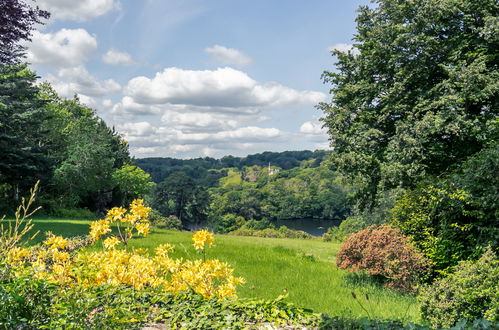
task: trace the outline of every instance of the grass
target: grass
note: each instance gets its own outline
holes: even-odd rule
[[[414,297],[400,294],[386,289],[364,279],[353,277],[349,273],[335,268],[335,256],[339,248],[339,244],[316,240],[282,239],[220,235],[216,235],[216,245],[207,251],[207,258],[215,258],[230,263],[235,270],[236,275],[244,277],[247,282],[238,289],[239,297],[271,299],[283,294],[288,294],[288,300],[299,306],[309,308],[332,316],[389,318],[413,322],[420,322],[418,305]],[[173,243],[176,247],[174,257],[193,258],[200,258],[192,246],[191,233],[157,229],[146,238],[133,239],[130,246],[151,249],[162,243]],[[80,220],[48,219],[34,219],[35,229],[42,232],[50,230],[56,234],[65,236],[86,235],[88,231],[90,221]],[[356,293],[357,301],[351,295],[352,290]],[[369,296],[369,302],[365,297],[366,292]],[[37,240],[44,239],[42,234]],[[363,308],[359,305],[361,301]]]
[[[237,186],[241,184],[242,180],[240,172],[233,168],[229,168],[228,171],[227,176],[220,179],[220,183],[221,187],[227,188],[231,186]]]

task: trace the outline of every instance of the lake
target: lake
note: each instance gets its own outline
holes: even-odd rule
[[[332,227],[337,226],[341,223],[341,220],[331,220],[309,219],[291,219],[287,220],[275,220],[271,222],[278,228],[284,225],[289,228],[295,230],[301,230],[306,232],[314,236],[321,236],[327,232],[328,228]]]

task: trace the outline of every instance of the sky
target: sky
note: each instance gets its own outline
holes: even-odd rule
[[[51,12],[51,18],[33,34],[27,50],[27,60],[43,81],[49,81],[61,96],[71,99],[75,94],[129,142],[131,154],[137,158],[154,157],[170,157],[181,158],[239,156],[268,151],[328,149],[328,137],[319,120],[322,114],[315,106],[330,99],[329,86],[322,83],[321,75],[324,70],[334,70],[334,58],[330,53],[331,49],[349,51],[355,31],[356,8],[369,4],[368,0],[247,0],[36,0],[38,6]]]

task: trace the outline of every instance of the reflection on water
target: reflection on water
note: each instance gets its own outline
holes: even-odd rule
[[[284,225],[291,229],[304,231],[314,236],[321,236],[327,232],[328,228],[335,226],[338,226],[341,222],[341,220],[330,220],[308,219],[293,219],[291,220],[277,220],[273,221],[277,228]]]

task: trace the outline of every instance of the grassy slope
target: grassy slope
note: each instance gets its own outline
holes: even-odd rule
[[[337,270],[333,263],[339,245],[315,240],[279,239],[216,235],[216,245],[208,251],[207,257],[214,258],[229,262],[235,270],[236,275],[244,277],[247,282],[238,290],[240,297],[274,298],[287,292],[289,296],[288,300],[300,306],[305,307],[334,316],[343,316],[362,317],[368,315],[350,295],[354,290],[371,317],[404,319],[408,321],[419,322],[417,303],[413,297],[404,296],[369,284],[353,283],[345,271]],[[133,240],[132,247],[152,248],[162,243],[171,243],[176,246],[175,257],[199,258],[191,244],[191,233],[157,230],[147,237]],[[55,234],[70,236],[87,234],[89,221],[44,219],[36,219],[36,228],[43,232],[51,229]],[[370,301],[365,301],[365,293],[369,293]]]

